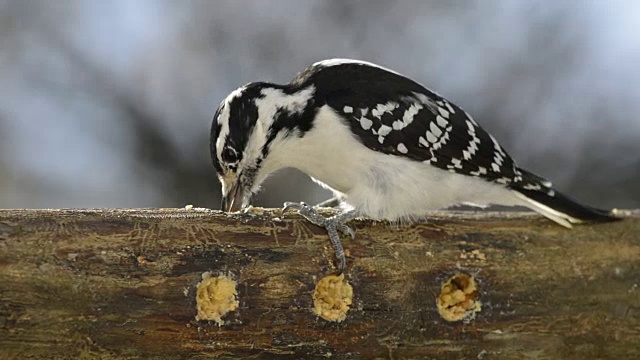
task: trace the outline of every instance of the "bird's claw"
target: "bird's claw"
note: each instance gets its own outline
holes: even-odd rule
[[[299,214],[312,223],[318,226],[324,227],[328,232],[332,244],[334,248],[336,257],[339,262],[339,273],[343,272],[346,264],[346,260],[343,247],[339,237],[338,230],[344,234],[350,236],[353,240],[355,237],[355,231],[350,227],[344,223],[352,218],[351,213],[342,214],[326,218],[321,215],[311,206],[303,202],[298,203],[290,202],[285,202],[283,210],[283,214],[291,210],[296,210]]]
[[[352,240],[355,239],[355,230],[351,227],[345,224],[340,224],[340,229],[343,234],[348,235],[350,236]]]
[[[283,209],[283,213],[287,212],[290,210],[295,210],[302,216],[314,224],[322,227],[326,227],[326,223],[328,219],[322,216],[311,206],[303,202],[297,203],[290,202],[286,202]]]
[[[298,211],[307,203],[301,202],[302,203],[289,202],[285,202],[283,207],[282,212],[285,213],[291,210],[295,210]]]

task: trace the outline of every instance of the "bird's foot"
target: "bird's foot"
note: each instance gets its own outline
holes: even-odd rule
[[[351,236],[352,239],[355,238],[355,231],[344,223],[355,218],[355,211],[351,211],[330,217],[326,218],[321,215],[311,206],[303,202],[299,203],[287,202],[284,205],[283,213],[292,210],[296,210],[299,214],[312,223],[318,226],[324,227],[328,233],[337,259],[339,263],[339,271],[341,274],[344,270],[346,265],[346,259],[343,247],[339,237],[338,230],[342,232],[343,234]]]

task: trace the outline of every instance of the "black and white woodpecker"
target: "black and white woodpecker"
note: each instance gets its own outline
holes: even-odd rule
[[[249,83],[232,92],[218,107],[212,122],[210,149],[214,165],[222,185],[224,211],[237,211],[245,207],[268,175],[282,168],[295,168],[309,175],[314,181],[333,192],[343,213],[326,219],[318,214],[313,207],[303,203],[285,203],[285,209],[293,208],[313,223],[327,228],[342,272],[345,265],[345,258],[338,231],[354,235],[345,222],[357,217],[396,222],[412,221],[424,217],[429,211],[460,204],[484,206],[490,204],[528,207],[569,229],[574,223],[616,221],[611,212],[580,204],[556,190],[549,181],[519,167],[494,137],[481,128],[475,120],[460,107],[414,81],[394,71],[368,62],[346,59],[331,59],[315,63],[298,74],[290,83],[282,85],[264,82]]]

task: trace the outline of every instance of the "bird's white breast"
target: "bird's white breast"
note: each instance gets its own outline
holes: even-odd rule
[[[484,205],[491,203],[506,205],[519,205],[520,201],[507,189],[502,186],[478,178],[454,173],[440,169],[425,163],[398,156],[386,154],[369,149],[356,138],[343,119],[327,106],[320,109],[313,128],[303,136],[285,140],[279,145],[273,147],[272,159],[264,166],[271,167],[294,167],[304,172],[342,197],[347,205],[357,210],[359,215],[374,219],[395,221],[415,219],[421,217],[428,211],[464,203]]]

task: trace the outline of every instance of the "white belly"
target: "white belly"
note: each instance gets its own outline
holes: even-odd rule
[[[283,167],[293,167],[302,171],[324,186],[343,198],[346,207],[355,209],[359,215],[372,219],[396,221],[411,220],[424,216],[428,211],[460,204],[486,205],[490,204],[511,205],[523,205],[522,201],[515,197],[512,192],[501,185],[470,176],[462,175],[440,169],[428,164],[399,156],[385,154],[371,150],[357,140],[347,126],[331,109],[325,106],[320,111],[312,130],[296,141],[289,142],[285,139],[277,146],[272,146],[274,151],[264,165],[266,174]]]
[[[514,197],[511,191],[497,184],[490,183],[484,180],[468,176],[453,173],[436,168],[428,164],[390,155],[386,155],[377,153],[376,166],[361,170],[358,176],[359,180],[350,190],[344,193],[345,203],[357,210],[360,215],[374,219],[395,221],[402,220],[412,220],[422,217],[429,211],[460,204],[489,205],[487,204],[519,205],[520,201]]]
[[[344,198],[345,204],[354,209],[362,216],[380,220],[410,220],[421,217],[429,211],[463,203],[471,203],[479,205],[495,204],[508,205],[522,205],[521,201],[514,196],[511,191],[500,185],[477,178],[446,171],[427,164],[399,156],[389,155],[371,150],[355,139],[345,123],[326,107],[320,110],[322,116],[318,116],[314,129],[305,135],[303,144],[298,143],[296,148],[287,152],[287,165],[297,168],[309,175],[315,180]]]

